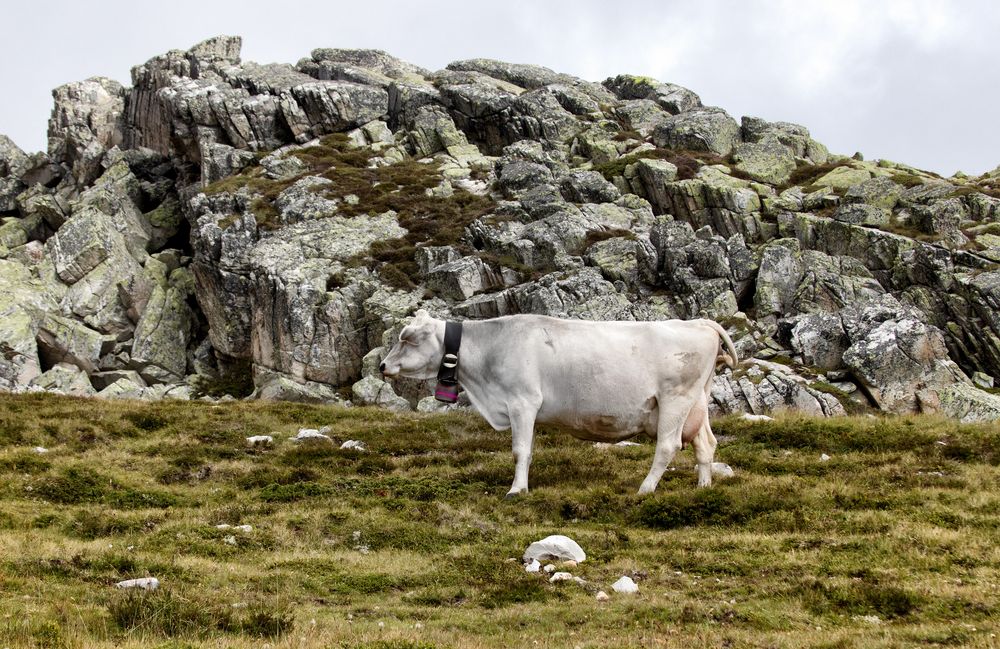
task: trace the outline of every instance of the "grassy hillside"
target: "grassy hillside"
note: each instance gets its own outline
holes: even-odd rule
[[[788,417],[766,425],[721,419],[719,460],[733,465],[737,476],[696,491],[691,452],[684,451],[651,499],[633,495],[652,460],[652,445],[601,450],[558,433],[540,431],[531,476],[532,493],[514,502],[502,500],[513,474],[509,435],[491,431],[475,415],[399,415],[377,410],[278,404],[134,403],[0,395],[0,646],[79,647],[558,647],[657,646],[794,647],[998,646],[1000,602],[1000,428],[923,418],[816,420]],[[549,584],[545,574],[526,574],[517,560],[529,542],[555,532],[570,535],[586,549],[588,560],[570,571],[589,582]],[[291,442],[297,428],[327,426],[336,440],[361,439],[370,452],[339,451],[339,444]],[[123,592],[112,587],[118,580],[155,575],[163,584],[157,592]],[[640,595],[617,595],[608,586],[623,574],[636,576]],[[245,437],[273,433],[272,449],[248,449]],[[250,531],[216,529],[218,524],[251,525]],[[606,604],[595,601],[598,588],[612,594]]]

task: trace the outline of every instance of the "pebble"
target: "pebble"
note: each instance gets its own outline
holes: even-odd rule
[[[550,573],[556,570],[556,566],[552,564],[548,564],[544,566],[544,570],[546,573]]]
[[[831,460],[831,456],[830,456],[825,453],[823,453],[819,458],[821,462],[826,462],[830,460]]]
[[[537,559],[533,559],[525,565],[525,571],[529,573],[536,573],[540,571],[541,565]]]
[[[602,590],[597,592],[596,599],[598,602],[602,602],[610,600],[610,596],[604,591]]]
[[[622,593],[638,593],[639,587],[629,576],[622,576],[621,578],[612,584],[612,588],[615,592]]]
[[[347,450],[354,450],[359,452],[363,452],[367,451],[367,447],[363,441],[355,440],[348,440],[341,444],[340,449]]]
[[[745,413],[740,417],[746,421],[755,422],[767,422],[774,421],[772,417],[765,415],[758,415],[749,413]]]
[[[115,584],[116,587],[122,589],[128,589],[137,588],[147,590],[156,590],[159,586],[159,580],[154,577],[131,579],[122,581]]]
[[[230,545],[235,546],[237,543],[235,536],[231,535],[224,537],[223,542]]]
[[[250,446],[265,445],[269,445],[273,443],[273,437],[270,435],[256,435],[245,438],[247,442]]]
[[[566,572],[559,571],[561,572],[556,572],[550,577],[549,582],[552,583],[564,581],[568,581],[573,579],[573,574]]]
[[[568,561],[561,562],[560,567],[570,569],[568,568],[573,568],[577,567],[578,563],[577,561],[573,560],[568,560]]]
[[[44,447],[39,446],[37,446],[32,449],[33,453],[39,454],[43,454],[48,453],[48,449]]]

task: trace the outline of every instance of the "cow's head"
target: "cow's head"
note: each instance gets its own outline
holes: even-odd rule
[[[416,379],[430,379],[436,377],[444,352],[443,343],[444,323],[429,316],[428,312],[422,309],[417,311],[414,318],[401,332],[398,340],[380,365],[380,370],[385,377],[394,377],[399,376]]]

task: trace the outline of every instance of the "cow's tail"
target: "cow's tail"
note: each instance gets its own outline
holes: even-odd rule
[[[720,355],[720,359],[731,368],[735,369],[739,361],[738,356],[732,341],[725,328],[713,320],[703,319],[702,321],[717,332],[725,346],[726,352]]]

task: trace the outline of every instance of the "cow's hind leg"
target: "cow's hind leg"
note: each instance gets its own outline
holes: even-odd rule
[[[510,498],[528,490],[528,472],[531,461],[535,420],[537,413],[537,406],[525,404],[520,404],[509,409],[509,415],[512,433],[512,447],[515,463],[515,471],[513,483],[505,497]]]
[[[676,453],[682,447],[682,432],[683,426],[694,403],[694,399],[690,398],[683,399],[670,395],[658,396],[659,412],[657,427],[657,437],[655,453],[651,469],[639,488],[639,495],[649,494],[653,492],[666,469],[672,461]]]
[[[697,462],[698,482],[698,487],[709,487],[712,483],[712,465],[717,442],[706,416],[702,421],[697,434],[692,441]]]

